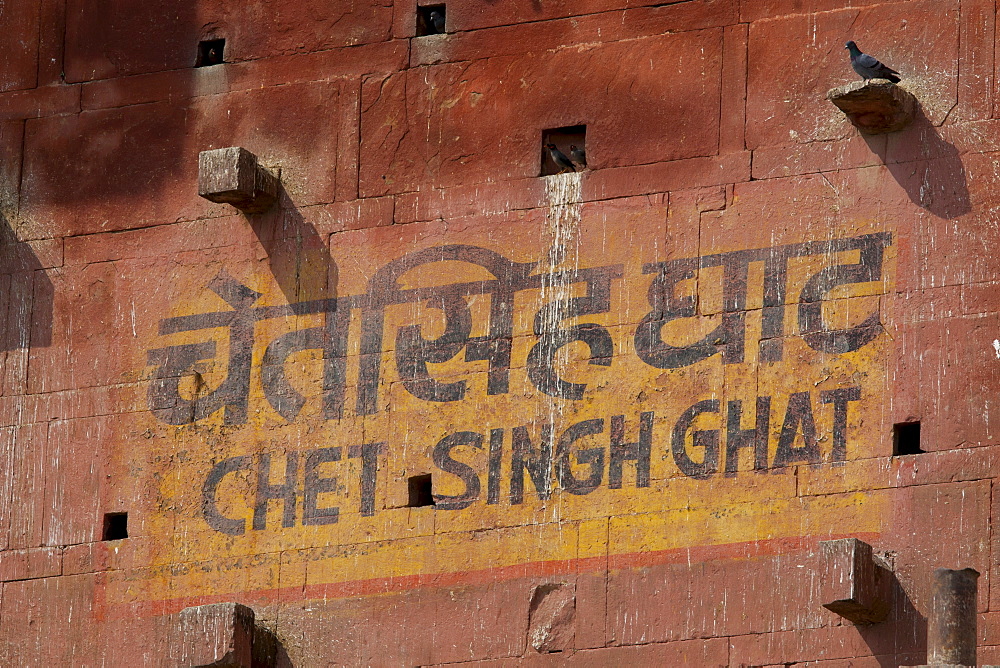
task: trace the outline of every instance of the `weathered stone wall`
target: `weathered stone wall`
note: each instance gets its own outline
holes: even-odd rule
[[[0,665],[107,665],[247,665],[251,636],[259,665],[495,665],[892,666],[925,661],[933,569],[940,566],[979,570],[979,661],[1000,663],[1000,601],[991,517],[1000,458],[1000,282],[997,269],[1000,143],[995,67],[995,2],[980,0],[449,0],[444,35],[418,36],[415,0],[204,1],[22,0],[0,10],[0,360]],[[899,71],[920,109],[908,129],[862,137],[825,93],[854,79],[843,44],[849,38]],[[197,196],[200,151],[242,145],[282,179],[278,202],[269,212],[247,215]],[[845,537],[870,543],[885,573],[886,621],[860,626],[824,608],[836,587],[821,542]],[[586,125],[587,170],[541,177],[543,131]],[[893,425],[918,421],[922,454],[894,454]],[[224,64],[195,68],[199,40],[225,38]],[[106,540],[106,517],[127,512],[127,539]],[[415,506],[410,488],[429,473],[434,505]]]

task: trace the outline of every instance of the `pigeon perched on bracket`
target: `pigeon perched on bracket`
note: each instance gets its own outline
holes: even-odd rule
[[[863,53],[853,40],[846,43],[845,48],[849,50],[851,65],[855,72],[865,80],[874,79],[886,79],[893,83],[898,83],[900,80],[899,73],[883,64],[873,56]]]
[[[544,145],[548,150],[551,158],[555,164],[559,167],[559,173],[563,173],[567,171],[575,172],[576,170],[572,161],[561,151],[557,147],[554,143],[548,143]]]

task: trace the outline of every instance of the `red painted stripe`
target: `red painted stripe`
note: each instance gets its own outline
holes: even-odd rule
[[[821,541],[852,537],[870,542],[879,536],[875,532],[858,534],[785,538],[746,542],[564,560],[532,562],[510,566],[467,571],[409,575],[237,592],[115,604],[106,602],[106,575],[102,573],[97,576],[94,599],[95,615],[97,619],[160,616],[177,612],[187,607],[223,602],[237,602],[249,604],[268,604],[307,600],[326,600],[387,594],[421,588],[441,588],[473,585],[527,578],[631,569],[673,563],[698,563],[722,560],[736,560],[775,555],[812,547]]]

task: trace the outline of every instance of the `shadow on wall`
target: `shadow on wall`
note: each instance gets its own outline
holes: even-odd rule
[[[288,303],[335,298],[337,294],[338,268],[331,256],[328,242],[311,223],[305,220],[284,189],[279,185],[278,201],[271,210],[263,214],[247,216],[251,226],[267,254],[268,264],[277,284]]]
[[[169,91],[172,102],[132,104],[28,121],[26,142],[31,151],[26,158],[25,197],[41,206],[69,206],[88,202],[129,201],[136,202],[163,189],[163,184],[180,172],[180,161],[189,158],[178,148],[191,130],[186,101],[196,81],[194,75],[172,77]],[[200,40],[213,36],[216,29],[199,19],[198,3],[187,0],[146,0],[137,3],[126,0],[67,0],[66,9],[65,81],[75,83],[155,72],[194,68]]]
[[[269,629],[257,623],[254,630],[252,667],[257,668],[295,668],[284,646],[275,634]]]
[[[956,218],[971,212],[971,205],[966,173],[957,148],[945,140],[919,107],[912,124],[904,130],[889,136],[864,136],[868,145],[879,157],[897,182],[905,191],[912,202],[936,216],[945,219]]]
[[[901,665],[920,665],[924,663],[926,655],[927,620],[916,609],[894,574],[891,578],[891,606],[889,616],[885,621],[877,624],[855,626],[881,668],[895,668]]]
[[[0,351],[21,350],[30,347],[46,347],[52,344],[53,284],[42,268],[42,264],[29,244],[18,240],[14,231],[6,218],[0,213],[0,292],[3,296],[0,305],[4,325],[0,331]]]

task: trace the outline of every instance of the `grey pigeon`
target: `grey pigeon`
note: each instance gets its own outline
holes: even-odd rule
[[[549,143],[544,146],[548,149],[550,156],[555,164],[559,167],[559,173],[563,173],[567,171],[576,171],[572,161],[552,143]]]
[[[437,9],[429,11],[428,17],[436,35],[445,33],[445,16]]]
[[[570,156],[573,161],[578,164],[585,168],[587,165],[585,150],[574,145],[570,145]]]
[[[898,83],[900,80],[899,73],[883,64],[876,58],[861,51],[853,40],[846,43],[845,48],[849,50],[850,54],[850,59],[852,67],[857,74],[866,80],[875,78],[886,79],[893,83]]]

